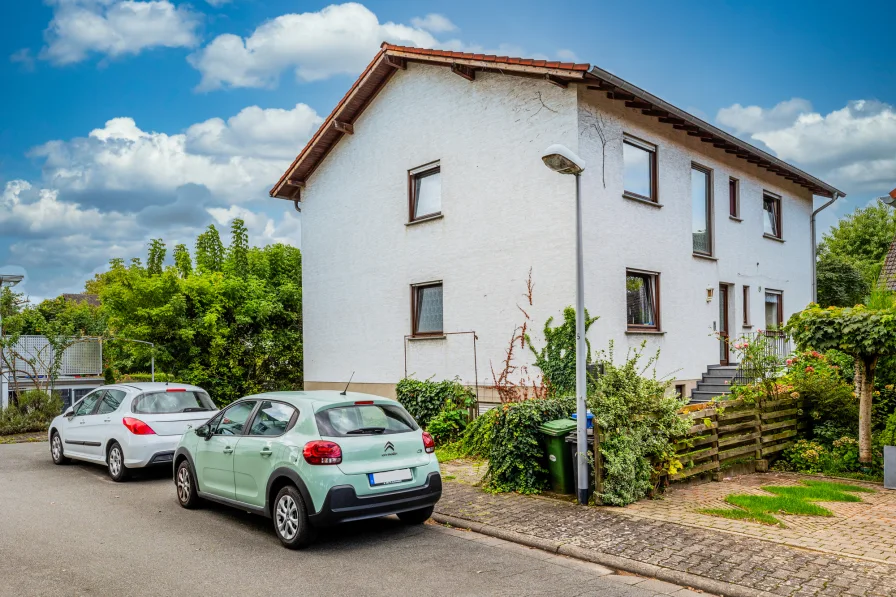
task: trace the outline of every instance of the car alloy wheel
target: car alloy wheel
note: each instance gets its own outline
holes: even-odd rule
[[[62,448],[61,441],[58,434],[54,433],[51,444],[51,453],[54,461],[58,462],[61,460],[62,452]]]
[[[191,495],[192,488],[191,485],[190,473],[187,466],[181,466],[178,471],[177,480],[177,492],[180,503],[185,504],[189,502]]]
[[[122,455],[121,450],[117,445],[112,447],[109,454],[109,469],[114,479],[120,476],[122,468]]]
[[[297,504],[291,495],[286,494],[282,496],[277,505],[276,512],[276,522],[278,531],[285,541],[290,541],[297,535],[299,524],[299,513]]]

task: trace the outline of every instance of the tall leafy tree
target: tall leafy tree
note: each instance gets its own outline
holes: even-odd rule
[[[147,264],[147,272],[151,275],[158,275],[162,273],[162,271],[166,254],[166,246],[162,239],[152,239],[149,248]]]
[[[199,235],[196,242],[195,263],[199,272],[205,274],[213,272],[221,272],[224,261],[224,248],[218,232],[214,225],[209,225],[207,229]]]
[[[248,274],[248,233],[244,221],[238,218],[233,220],[231,227],[231,243],[227,252],[227,264],[230,271],[239,276],[244,277]]]
[[[185,244],[179,244],[175,246],[173,254],[174,260],[174,267],[180,277],[185,278],[192,274],[193,269],[192,262],[188,249]]]
[[[819,259],[816,272],[817,280],[818,303],[823,307],[834,306],[842,307],[855,305],[861,303],[869,290],[869,285],[864,278],[861,270],[847,260],[837,255],[827,253]]]
[[[299,389],[302,383],[301,254],[297,248],[278,244],[260,248],[248,248],[248,239],[237,225],[240,246],[225,253],[216,231],[212,226],[197,239],[196,268],[189,271],[182,262],[186,251],[175,250],[175,266],[164,268],[159,275],[147,275],[143,269],[115,267],[100,275],[102,282],[93,284],[100,292],[104,310],[108,313],[110,334],[154,342],[157,370],[174,375],[177,379],[205,387],[221,406],[241,396],[266,390]],[[109,353],[117,369],[123,373],[147,371],[152,352],[149,347],[127,343],[110,343]],[[232,261],[246,264],[238,270],[231,265]],[[227,254],[227,268],[221,258]]]
[[[868,286],[874,285],[880,272],[881,265],[896,234],[896,211],[879,201],[870,206],[857,209],[851,214],[841,219],[835,227],[825,234],[819,246],[819,256],[823,260],[827,257],[837,257],[851,264],[862,273],[862,277]]]

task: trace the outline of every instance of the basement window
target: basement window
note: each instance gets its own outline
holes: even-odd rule
[[[439,162],[434,162],[409,171],[409,222],[436,217],[441,214],[441,195],[440,166]]]
[[[659,273],[626,270],[626,305],[627,327],[628,331],[659,331]]]

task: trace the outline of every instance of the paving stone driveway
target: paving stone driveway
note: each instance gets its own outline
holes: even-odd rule
[[[705,508],[731,508],[723,499],[733,493],[743,494],[770,495],[759,488],[763,485],[798,485],[801,479],[818,479],[814,477],[784,473],[769,473],[736,477],[717,483],[673,486],[660,500],[643,500],[624,509],[626,513],[644,518],[737,533],[788,545],[813,549],[839,555],[896,563],[896,492],[883,489],[881,485],[845,480],[831,481],[867,487],[875,492],[858,494],[862,502],[833,502],[822,504],[834,513],[833,517],[775,515],[787,526],[783,528],[751,522],[726,519],[702,514],[696,511]]]
[[[896,595],[896,566],[882,562],[811,551],[740,534],[646,517],[643,511],[637,515],[626,514],[625,509],[582,507],[555,499],[507,494],[489,494],[466,482],[457,469],[449,465],[445,472],[456,475],[457,480],[446,482],[442,498],[436,509],[438,513],[544,539],[571,544],[581,548],[701,576],[719,581],[787,597],[890,597]]]

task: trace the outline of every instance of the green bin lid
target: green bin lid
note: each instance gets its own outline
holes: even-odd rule
[[[577,424],[576,421],[569,419],[559,419],[557,420],[549,421],[539,426],[539,431],[546,435],[557,437],[565,436],[576,429]]]

